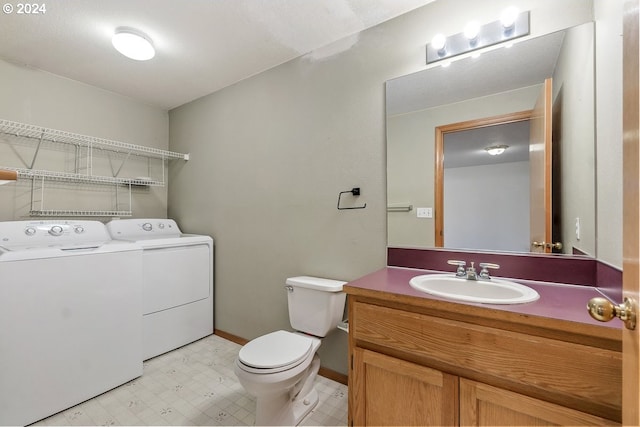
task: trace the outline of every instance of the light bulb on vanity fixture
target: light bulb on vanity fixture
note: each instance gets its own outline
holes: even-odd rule
[[[501,144],[497,144],[499,145],[493,145],[485,148],[485,150],[489,155],[496,156],[504,153],[505,151],[509,146],[507,145]]]
[[[446,52],[446,38],[442,33],[438,33],[432,38],[431,43],[432,46],[439,54],[444,55]]]
[[[155,56],[155,49],[151,39],[145,34],[138,30],[128,27],[119,27],[115,32],[112,38],[112,43],[115,49],[122,54],[127,57],[134,60],[143,61],[151,59]]]
[[[476,21],[471,21],[466,25],[464,30],[464,34],[467,39],[470,46],[474,46],[477,44],[480,31],[480,24]]]
[[[454,57],[472,52],[505,42],[511,42],[515,39],[529,34],[529,23],[530,11],[520,12],[513,6],[504,11],[498,20],[482,25],[477,21],[472,21],[467,24],[462,32],[449,36],[438,33],[427,46],[426,53],[426,63],[431,64],[438,61],[449,60]]]
[[[519,10],[515,7],[511,6],[504,10],[501,15],[500,21],[503,27],[505,34],[513,30],[517,19],[519,14]]]

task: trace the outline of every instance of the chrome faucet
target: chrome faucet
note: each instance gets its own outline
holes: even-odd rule
[[[489,274],[489,269],[499,269],[500,265],[492,263],[480,263],[479,265],[482,269],[479,275],[480,278],[486,280],[490,280],[491,278]]]
[[[446,262],[450,265],[456,265],[457,267],[456,273],[456,277],[465,277],[466,275],[465,267],[466,263],[465,261],[455,260],[449,260]]]
[[[498,269],[501,267],[497,264],[489,263],[480,263],[481,270],[478,274],[474,266],[474,262],[471,262],[471,266],[465,269],[466,263],[465,261],[455,260],[448,260],[447,263],[451,265],[457,265],[456,277],[462,278],[466,278],[468,280],[476,280],[480,279],[485,280],[490,280],[489,269]]]
[[[478,276],[477,275],[476,270],[474,266],[474,262],[471,262],[471,266],[467,268],[466,273],[466,279],[469,280],[477,280]]]

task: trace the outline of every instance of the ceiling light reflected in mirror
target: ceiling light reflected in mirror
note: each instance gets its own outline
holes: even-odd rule
[[[486,147],[485,150],[488,154],[492,156],[496,156],[504,153],[505,151],[509,146],[507,145],[501,144],[497,144],[499,145],[494,145]]]

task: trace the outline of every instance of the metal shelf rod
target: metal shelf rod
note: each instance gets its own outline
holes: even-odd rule
[[[148,186],[163,186],[164,182],[142,179],[99,176],[60,172],[7,167],[2,166],[1,169],[17,171],[19,178],[44,178],[51,180],[70,182],[80,182],[100,184],[112,184]]]
[[[49,141],[63,143],[85,146],[130,154],[137,154],[156,157],[163,159],[176,159],[189,160],[189,154],[180,153],[116,141],[62,131],[53,129],[49,129],[33,125],[15,122],[7,120],[0,120],[0,133],[30,138],[38,139],[42,138]]]
[[[32,210],[28,213],[32,216],[41,216],[45,217],[56,216],[72,216],[79,217],[77,216],[88,217],[116,217],[131,216],[133,212],[129,211],[120,211],[116,210],[112,211],[102,211],[80,210]]]

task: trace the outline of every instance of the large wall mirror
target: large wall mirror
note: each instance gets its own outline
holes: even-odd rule
[[[594,23],[588,23],[559,32],[524,40],[509,47],[502,47],[454,62],[448,67],[436,66],[386,82],[387,136],[387,194],[388,244],[393,247],[444,248],[520,252],[541,251],[540,238],[532,235],[531,227],[537,210],[546,210],[549,216],[547,244],[562,243],[562,249],[547,247],[547,252],[595,254],[596,205],[595,198],[595,140]],[[537,174],[531,165],[539,163],[541,145],[532,141],[532,121],[545,88],[548,92],[550,153],[542,158],[549,176]],[[549,207],[531,197],[538,188],[549,194]],[[492,146],[507,146],[501,155],[490,155],[486,149]]]

